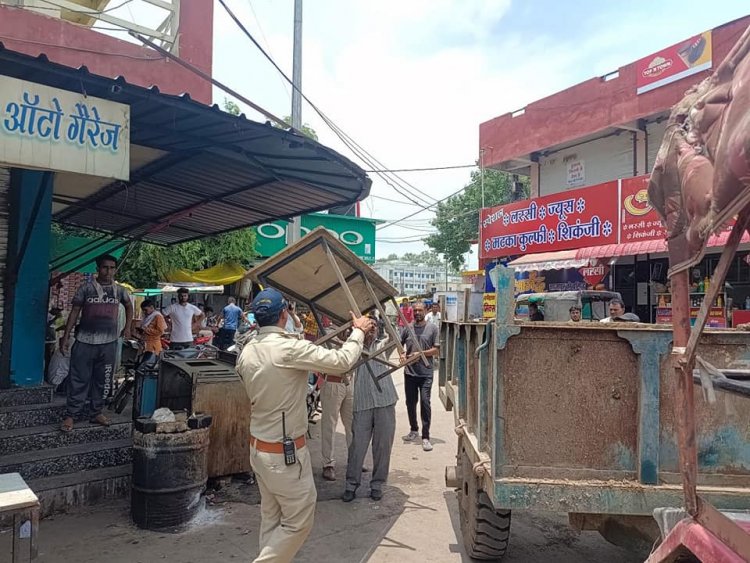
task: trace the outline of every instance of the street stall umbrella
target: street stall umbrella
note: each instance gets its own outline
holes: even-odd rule
[[[378,380],[409,363],[420,360],[428,363],[412,328],[404,318],[394,299],[399,292],[324,228],[319,227],[285,250],[248,271],[247,277],[260,284],[276,288],[289,297],[306,305],[314,316],[322,334],[323,328],[322,315],[327,315],[338,327],[319,339],[316,344],[336,344],[337,336],[352,326],[350,311],[358,315],[377,310],[382,318],[391,341],[372,359],[388,366],[389,370],[377,377],[369,370],[379,390]],[[396,348],[401,355],[405,355],[400,336],[388,317],[385,308],[386,303],[394,304],[409,334],[417,344],[419,352],[400,364],[394,364],[387,359],[387,353]],[[370,359],[368,353],[363,353],[363,358],[354,368]]]

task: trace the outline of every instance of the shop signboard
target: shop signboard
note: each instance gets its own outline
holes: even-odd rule
[[[129,180],[130,150],[130,109],[127,105],[0,75],[0,163],[13,166],[56,171],[64,171],[124,180]]]
[[[483,319],[494,319],[496,315],[496,293],[483,293]]]
[[[608,282],[609,266],[602,262],[590,266],[555,270],[515,272],[515,296],[526,293],[540,293],[564,291],[603,290],[608,290]]]
[[[485,259],[511,255],[575,249],[583,247],[618,243],[618,208],[617,203],[618,181],[610,181],[596,186],[559,193],[543,197],[490,208],[482,209],[480,216],[480,258]]]
[[[650,175],[637,176],[639,177],[621,179],[620,198],[621,217],[620,226],[620,243],[636,242],[641,241],[664,239],[666,235],[666,230],[659,215],[649,202],[647,190]]]
[[[375,262],[375,225],[381,221],[374,219],[318,213],[301,216],[301,232],[303,236],[319,226],[323,226],[336,237],[356,255],[365,262],[370,264]],[[286,231],[287,223],[282,221],[262,224],[256,227],[256,250],[261,257],[268,257],[275,255],[286,247]]]
[[[710,30],[697,35],[642,59],[636,62],[636,86],[638,95],[645,93],[710,68],[712,64],[712,35]]]

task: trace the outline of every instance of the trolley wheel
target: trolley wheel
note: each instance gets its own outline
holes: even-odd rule
[[[487,493],[481,490],[479,480],[474,474],[471,461],[459,442],[459,462],[461,466],[461,487],[458,491],[458,498],[461,528],[463,537],[464,546],[469,556],[475,560],[500,561],[507,551],[510,537],[511,514],[510,510],[496,510]]]

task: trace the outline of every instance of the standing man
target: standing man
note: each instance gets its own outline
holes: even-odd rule
[[[71,432],[75,420],[82,417],[88,399],[88,417],[90,421],[109,427],[110,421],[101,413],[107,388],[111,388],[119,336],[130,339],[130,328],[133,316],[131,297],[125,289],[114,282],[118,261],[110,255],[103,255],[96,258],[97,272],[96,279],[81,286],[73,298],[71,311],[60,343],[63,353],[69,353],[71,331],[80,317],[80,322],[76,328],[75,337],[76,341],[71,352],[66,411],[61,427],[62,432]],[[121,332],[118,327],[119,305],[124,305],[126,322]]]
[[[288,317],[285,329],[288,333],[299,334],[303,333],[303,326],[301,321],[296,311],[296,305],[293,301],[288,304]]]
[[[143,314],[143,318],[140,325],[140,329],[145,352],[151,352],[158,355],[162,352],[161,338],[166,331],[167,327],[166,321],[161,313],[155,310],[154,302],[150,299],[146,299],[141,304],[141,309]]]
[[[425,319],[427,323],[436,325],[439,331],[440,327],[441,317],[440,306],[437,302],[433,302],[431,306],[431,311],[426,315]]]
[[[227,303],[222,312],[222,323],[217,336],[217,347],[221,350],[226,350],[233,343],[236,332],[239,327],[243,312],[241,308],[236,305],[234,297],[229,297]]]
[[[414,322],[414,317],[413,308],[410,306],[408,298],[404,297],[402,300],[400,307],[404,318],[405,318],[407,323],[410,324]],[[405,326],[403,320],[399,314],[398,323],[398,327],[404,328]]]
[[[252,405],[250,446],[251,464],[255,472],[261,496],[260,553],[254,562],[291,562],[312,528],[317,497],[305,435],[308,427],[306,400],[308,373],[318,371],[335,374],[343,374],[350,370],[360,357],[365,333],[371,329],[373,322],[367,317],[354,318],[352,334],[340,349],[324,349],[285,331],[289,314],[288,305],[279,291],[269,288],[260,292],[253,301],[253,309],[259,328],[258,336],[245,345],[237,363],[237,371],[243,381]]]
[[[436,326],[425,321],[425,306],[421,303],[416,303],[413,308],[414,314],[414,321],[412,327],[420,346],[428,360],[428,365],[420,358],[413,361],[405,367],[405,390],[407,410],[410,424],[410,433],[403,439],[407,441],[416,441],[419,436],[419,427],[416,414],[417,402],[419,401],[422,426],[422,447],[424,451],[431,451],[433,447],[430,441],[431,407],[431,391],[433,380],[433,358],[439,354],[439,334]],[[409,330],[404,330],[401,335],[402,345],[405,345],[406,357],[401,357],[401,363],[419,353],[417,344],[411,336]]]
[[[192,304],[188,303],[189,293],[188,288],[182,287],[177,292],[178,298],[178,302],[169,306],[164,312],[164,315],[169,321],[171,325],[170,338],[170,350],[179,350],[191,347],[193,346],[193,324],[201,321],[203,314],[198,307]]]
[[[399,399],[390,373],[379,380],[381,391],[377,389],[367,364],[378,377],[387,370],[387,366],[372,359],[358,368],[354,381],[354,398],[352,430],[352,441],[349,447],[345,491],[341,499],[345,502],[350,502],[356,497],[356,491],[360,484],[366,453],[372,442],[373,469],[370,484],[370,499],[377,501],[382,500],[382,489],[387,480],[396,425],[395,405]],[[377,353],[387,341],[378,338],[377,327],[366,334],[364,347],[371,355]]]
[[[352,438],[352,425],[354,392],[350,374],[346,373],[342,375],[323,374],[325,382],[321,391],[321,449],[323,465],[322,478],[328,481],[336,481],[335,468],[336,461],[334,456],[336,428],[340,417],[345,430],[347,447],[350,447]]]

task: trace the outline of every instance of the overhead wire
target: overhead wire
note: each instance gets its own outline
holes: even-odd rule
[[[401,178],[397,174],[384,172],[388,168],[367,151],[338,126],[300,90],[259,43],[229,7],[224,0],[219,0],[219,2],[230,17],[241,30],[261,52],[264,56],[284,78],[291,85],[319,116],[349,150],[353,152],[356,156],[376,173],[392,188],[398,193],[420,207],[424,207],[423,203],[419,201],[420,196],[435,202],[435,198],[413,186]]]
[[[270,43],[264,32],[263,28],[257,15],[255,11],[251,0],[246,0],[259,31],[264,41],[268,47],[269,54],[273,54],[271,52]],[[281,82],[282,86],[285,90],[289,99],[291,99],[291,93],[287,84],[280,76],[279,81]]]
[[[477,165],[474,163],[471,164],[461,165],[441,166],[433,167],[411,168],[380,170],[380,172],[417,172],[432,171],[447,170],[456,169],[475,168]],[[378,172],[378,170],[364,170],[367,172]]]

